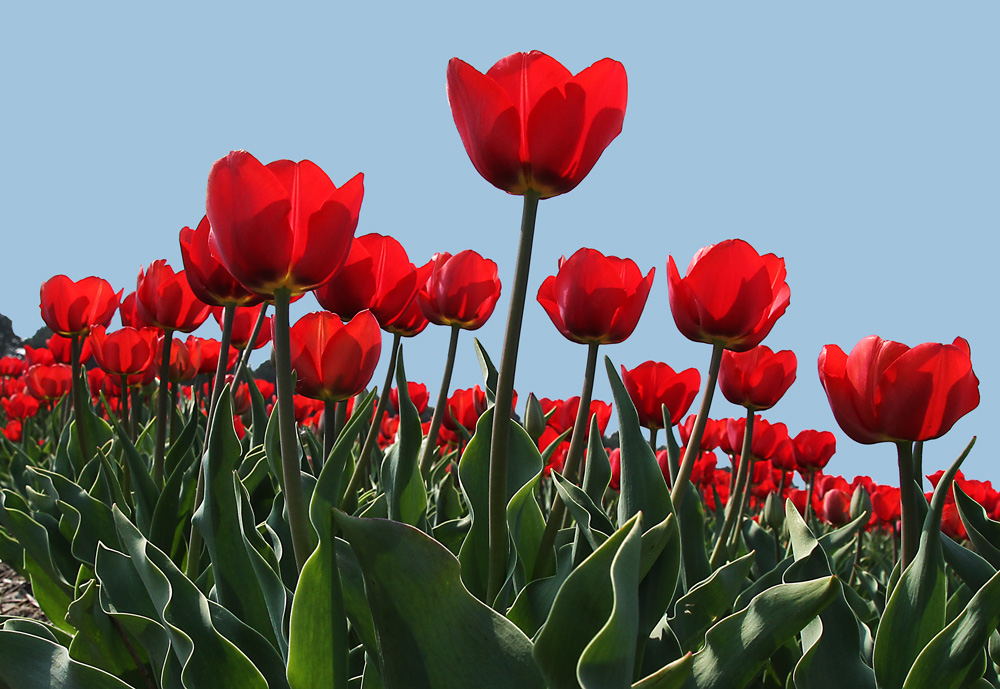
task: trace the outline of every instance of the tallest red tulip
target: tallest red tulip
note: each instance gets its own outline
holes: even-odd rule
[[[568,192],[577,186],[590,171],[608,145],[621,131],[627,100],[627,77],[622,64],[607,57],[575,75],[554,59],[538,51],[516,53],[500,60],[485,75],[456,57],[450,61],[447,74],[448,96],[457,128],[470,158],[481,175],[493,185],[512,194],[521,195],[533,190],[542,199]]]

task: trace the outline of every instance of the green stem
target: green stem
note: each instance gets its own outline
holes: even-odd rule
[[[924,441],[916,441],[913,446],[913,456],[914,478],[915,481],[920,488],[920,491],[923,492],[923,463],[922,458]]]
[[[384,384],[377,405],[373,422],[370,428],[349,483],[345,492],[345,496],[351,496],[358,490],[371,462],[371,458],[381,428],[381,419],[387,408],[397,358],[401,342],[401,337],[398,333],[394,333],[390,359]]]
[[[447,401],[457,349],[458,338],[461,326],[452,325],[446,364],[441,386],[421,457],[419,467],[422,475],[426,476],[430,469],[436,449],[438,435],[447,405]]]
[[[275,290],[274,340],[278,417],[282,463],[283,486],[294,555],[299,572],[311,553],[308,518],[303,493],[293,402],[292,374],[290,356],[290,328],[289,317],[290,289]]]
[[[920,526],[917,522],[917,506],[916,502],[913,449],[912,443],[908,441],[900,441],[896,443],[897,448],[901,496],[901,571],[904,571],[916,556],[919,544]]]
[[[267,303],[262,306],[256,322],[255,323],[249,342],[243,351],[240,360],[234,373],[234,381],[239,381],[241,376],[247,368],[250,355],[253,350],[253,345],[256,341],[265,319],[266,319]]]
[[[721,360],[724,349],[722,344],[713,344],[712,355],[701,403],[678,473],[671,492],[671,498],[675,512],[679,510],[687,491],[687,487],[695,459],[699,456],[701,441],[707,421],[718,377]]]
[[[570,444],[563,470],[564,477],[571,482],[575,482],[577,467],[582,456],[589,430],[588,420],[596,369],[598,347],[598,343],[590,343],[589,347],[583,387],[580,403],[574,423]],[[557,492],[553,498],[552,507],[541,541],[532,577],[537,579],[548,567],[552,557],[556,537],[562,525],[566,510],[565,505]]]
[[[159,487],[163,485],[163,481],[166,437],[168,419],[170,395],[169,387],[170,367],[170,353],[172,342],[172,331],[166,330],[163,334],[159,388],[157,399],[157,416],[154,451],[153,476],[154,483]]]
[[[77,436],[83,458],[85,462],[94,456],[95,452],[93,441],[90,435],[90,426],[84,421],[83,408],[87,404],[86,395],[86,384],[83,378],[83,373],[81,363],[82,339],[79,333],[71,336],[71,359],[73,403],[76,419]]]
[[[728,555],[727,549],[730,537],[734,528],[742,514],[744,497],[743,493],[747,489],[749,470],[752,462],[751,455],[754,415],[753,410],[748,408],[746,426],[740,456],[735,487],[726,506],[724,522],[710,560],[710,565],[713,570],[721,566]]]
[[[324,400],[323,424],[324,428],[324,439],[322,457],[318,458],[314,467],[314,471],[317,477],[323,466],[333,449],[338,433],[336,426],[337,402],[329,400]]]
[[[120,407],[119,414],[122,425],[123,428],[127,428],[129,421],[129,389],[127,385],[127,380],[128,376],[125,374],[120,374],[120,381],[121,390],[120,395]]]
[[[814,528],[816,526],[810,523],[813,516],[813,511],[812,507],[815,482],[815,469],[810,471],[810,472],[807,484],[807,497],[804,518],[807,524]]]
[[[228,364],[228,354],[230,347],[232,330],[236,304],[227,304],[224,308],[223,322],[219,356],[212,389],[211,401],[209,405],[208,416],[209,425],[206,434],[205,447],[208,447],[216,409],[225,383],[225,377]]]
[[[651,448],[655,454],[657,450],[656,443],[657,433],[658,429],[654,427],[649,429],[649,443]]]
[[[496,392],[496,408],[491,435],[489,475],[489,560],[487,602],[492,605],[505,581],[509,548],[506,514],[508,495],[507,482],[509,431],[516,365],[526,296],[539,194],[529,189],[524,195],[519,243]]]

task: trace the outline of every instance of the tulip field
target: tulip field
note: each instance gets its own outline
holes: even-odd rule
[[[944,470],[924,471],[923,449],[980,404],[980,386],[966,339],[909,346],[870,334],[848,351],[827,344],[814,364],[765,343],[791,301],[784,259],[734,237],[665,262],[670,314],[681,336],[704,345],[705,368],[680,370],[654,358],[628,369],[601,347],[629,339],[643,313],[656,270],[586,247],[562,259],[534,296],[558,332],[587,351],[578,397],[548,400],[516,376],[519,352],[538,205],[576,189],[622,130],[628,91],[624,66],[608,57],[575,74],[538,51],[506,56],[484,73],[456,57],[447,66],[447,95],[458,134],[475,169],[496,189],[524,198],[513,284],[501,286],[497,263],[469,249],[415,264],[393,236],[356,233],[365,193],[362,173],[336,183],[312,160],[263,162],[242,149],[220,157],[207,173],[205,217],[178,234],[183,269],[160,259],[140,269],[134,291],[90,275],[57,275],[40,285],[40,315],[53,334],[43,349],[28,346],[0,359],[0,562],[17,575],[9,590],[30,593],[40,613],[24,617],[0,608],[0,689],[987,689],[1000,686],[1000,493],[961,469],[976,440]],[[839,428],[854,443],[895,447],[899,480],[892,486],[836,472],[836,436],[822,427],[795,432],[765,417],[797,379],[816,371]],[[407,341],[436,326],[450,333],[441,382],[407,379]],[[451,386],[458,347],[476,349],[483,383],[464,390]],[[503,342],[487,348],[471,331],[506,316]],[[322,308],[292,321],[289,305],[310,291]],[[712,411],[717,394],[746,411],[738,418],[721,418]],[[270,348],[273,376],[251,369],[250,354]],[[219,324],[218,340],[190,335],[211,317]],[[372,380],[385,342],[390,352],[385,379]],[[593,399],[597,379],[609,381],[613,401]]]

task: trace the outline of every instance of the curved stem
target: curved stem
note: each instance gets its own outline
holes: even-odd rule
[[[395,373],[395,367],[401,343],[401,335],[394,333],[390,359],[384,384],[381,390],[378,401],[373,422],[370,428],[349,483],[345,492],[345,496],[351,496],[358,490],[371,462],[371,458],[381,428],[381,419],[387,408],[393,377]]]
[[[574,423],[570,446],[564,465],[563,475],[568,481],[575,482],[577,467],[582,456],[589,430],[588,420],[597,361],[598,343],[590,343],[583,387],[580,403]],[[542,536],[532,578],[539,576],[548,567],[552,557],[556,537],[562,525],[565,514],[565,504],[556,492],[553,497],[552,508]]]
[[[920,526],[917,522],[917,511],[912,443],[908,441],[900,441],[896,443],[897,448],[901,495],[901,571],[904,571],[916,556],[919,544]]]
[[[493,604],[505,580],[509,550],[509,538],[507,529],[506,512],[508,498],[507,481],[508,452],[510,420],[516,365],[526,296],[539,194],[529,189],[524,195],[519,243],[496,392],[496,408],[503,413],[495,413],[491,435],[489,477],[489,563],[487,603]]]
[[[170,366],[170,353],[172,342],[172,331],[164,331],[162,337],[163,342],[162,347],[159,388],[157,399],[157,416],[154,453],[153,476],[154,483],[158,486],[162,486],[163,482],[165,451],[170,395],[169,388]]]
[[[274,293],[275,308],[274,347],[276,358],[275,366],[280,440],[282,463],[283,487],[295,559],[299,572],[311,553],[308,518],[303,494],[294,411],[290,351],[290,328],[289,317],[290,289],[280,289]]]
[[[713,345],[713,351],[700,407],[679,468],[677,479],[674,483],[671,493],[671,499],[675,511],[679,511],[681,505],[684,498],[694,462],[700,453],[700,446],[715,390],[724,349],[722,345],[717,343]]]
[[[734,528],[742,514],[744,502],[744,491],[748,490],[748,477],[752,459],[751,454],[754,419],[754,411],[748,408],[746,426],[741,451],[734,492],[732,493],[726,506],[724,522],[710,560],[710,565],[713,570],[721,566],[728,555],[727,546]]]
[[[446,408],[448,396],[457,349],[458,338],[460,330],[459,325],[452,325],[446,364],[441,386],[420,461],[419,466],[422,475],[426,475],[430,469],[436,449],[437,439]]]

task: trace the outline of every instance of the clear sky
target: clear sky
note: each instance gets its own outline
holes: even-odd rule
[[[3,238],[0,309],[23,337],[41,327],[37,287],[53,274],[98,275],[130,291],[140,266],[164,257],[179,270],[178,231],[202,218],[208,169],[231,149],[244,148],[262,160],[310,158],[339,185],[362,170],[366,191],[358,230],[396,236],[417,264],[439,251],[474,249],[498,262],[505,292],[492,320],[476,334],[498,362],[522,203],[480,179],[464,152],[445,95],[446,62],[455,55],[483,71],[509,53],[539,48],[577,72],[606,56],[623,62],[629,77],[629,100],[623,131],[577,190],[541,203],[516,388],[520,396],[564,397],[579,394],[587,349],[561,337],[533,297],[560,257],[585,246],[636,260],[644,273],[655,266],[656,276],[643,318],[630,340],[601,350],[629,368],[651,358],[679,368],[707,366],[710,348],[681,337],[670,316],[664,273],[668,254],[684,267],[699,247],[736,236],[786,259],[792,304],[764,343],[797,353],[800,378],[766,418],[786,422],[793,434],[805,428],[835,430],[840,444],[828,471],[897,483],[894,447],[856,445],[837,428],[816,375],[816,357],[825,343],[848,349],[869,333],[908,344],[968,338],[981,387],[982,405],[924,451],[927,472],[947,466],[974,433],[980,436],[965,473],[999,484],[997,266],[1000,97],[998,91],[1000,5],[992,0],[816,3],[789,2],[475,3],[466,1],[426,3],[16,3],[6,8],[0,29]],[[407,373],[436,392],[443,368],[448,330],[432,326],[405,346]],[[453,387],[482,383],[469,332],[462,335]],[[741,414],[719,395],[713,417]],[[608,381],[600,373],[594,396],[610,401]],[[310,296],[298,304],[298,314],[318,308]],[[212,319],[197,334],[219,336]]]

